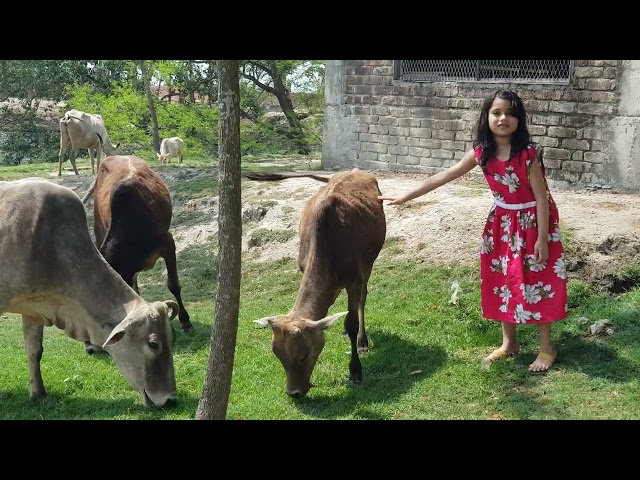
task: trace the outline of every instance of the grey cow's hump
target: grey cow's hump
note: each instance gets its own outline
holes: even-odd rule
[[[72,194],[76,194],[73,191],[52,181],[39,177],[28,177],[22,179],[7,181],[0,181],[0,189],[3,193],[0,199],[4,202],[7,192],[12,190],[19,191],[23,191],[26,189],[31,189],[38,191],[58,192],[64,194],[61,192],[68,192]]]

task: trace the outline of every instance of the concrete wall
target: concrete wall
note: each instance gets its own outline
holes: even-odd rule
[[[393,60],[332,60],[326,62],[325,117],[323,131],[322,165],[326,168],[356,166],[373,169],[435,173],[453,165],[471,148],[475,125],[483,99],[499,88],[513,88],[525,102],[529,118],[528,126],[533,140],[545,147],[545,165],[550,179],[568,185],[613,187],[638,191],[640,186],[640,60],[576,60],[570,85],[561,85],[473,82],[403,82],[393,79]]]

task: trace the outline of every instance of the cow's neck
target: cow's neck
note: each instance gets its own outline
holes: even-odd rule
[[[327,314],[329,309],[334,302],[338,293],[335,282],[329,273],[328,269],[318,259],[315,255],[310,255],[307,262],[301,282],[296,301],[290,313],[292,315],[300,316],[314,320],[318,320],[324,318]]]
[[[109,139],[106,139],[103,144],[102,149],[104,153],[108,156],[115,155],[117,154],[115,145],[113,145]]]
[[[143,301],[124,281],[116,272],[109,268],[105,268],[108,264],[100,257],[95,257],[91,258],[84,258],[76,275],[66,275],[58,281],[53,289],[49,287],[45,290],[36,290],[19,296],[14,299],[11,311],[32,316],[43,321],[46,326],[55,326],[65,331],[66,335],[77,340],[90,340],[93,344],[102,345],[113,328],[119,323],[139,304]]]

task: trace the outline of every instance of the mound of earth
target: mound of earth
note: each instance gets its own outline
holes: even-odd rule
[[[610,190],[564,189],[551,183],[551,190],[559,209],[561,225],[564,235],[566,264],[570,276],[614,291],[624,288],[615,276],[630,264],[640,263],[640,194],[620,192]],[[483,178],[473,173],[399,207],[384,206],[387,219],[387,242],[393,241],[398,247],[393,249],[394,253],[428,264],[474,263],[478,257],[480,233],[493,200]],[[307,177],[273,182],[243,181],[242,200],[244,258],[248,261],[265,261],[297,256],[298,246],[297,231],[300,213],[306,200],[324,184]],[[218,229],[218,197],[202,196],[174,201],[174,235],[179,252],[188,246],[208,242]],[[419,185],[426,177],[420,174],[374,172],[383,194],[401,194]],[[173,193],[178,184],[213,175],[211,169],[177,166],[164,168],[159,171]],[[93,181],[92,175],[70,175],[57,180],[83,196]],[[176,217],[187,214],[197,222],[176,223]],[[337,172],[313,172],[328,176]]]

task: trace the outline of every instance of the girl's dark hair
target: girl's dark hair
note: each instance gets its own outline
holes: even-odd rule
[[[480,160],[480,165],[483,170],[486,168],[489,160],[495,156],[497,147],[490,129],[488,119],[489,111],[494,100],[498,98],[506,100],[511,103],[511,113],[518,121],[518,126],[511,139],[511,148],[510,155],[511,157],[529,146],[536,146],[532,142],[527,126],[526,110],[520,98],[514,91],[501,89],[484,100],[476,127],[476,137],[473,143],[474,148],[479,145],[483,148]]]

